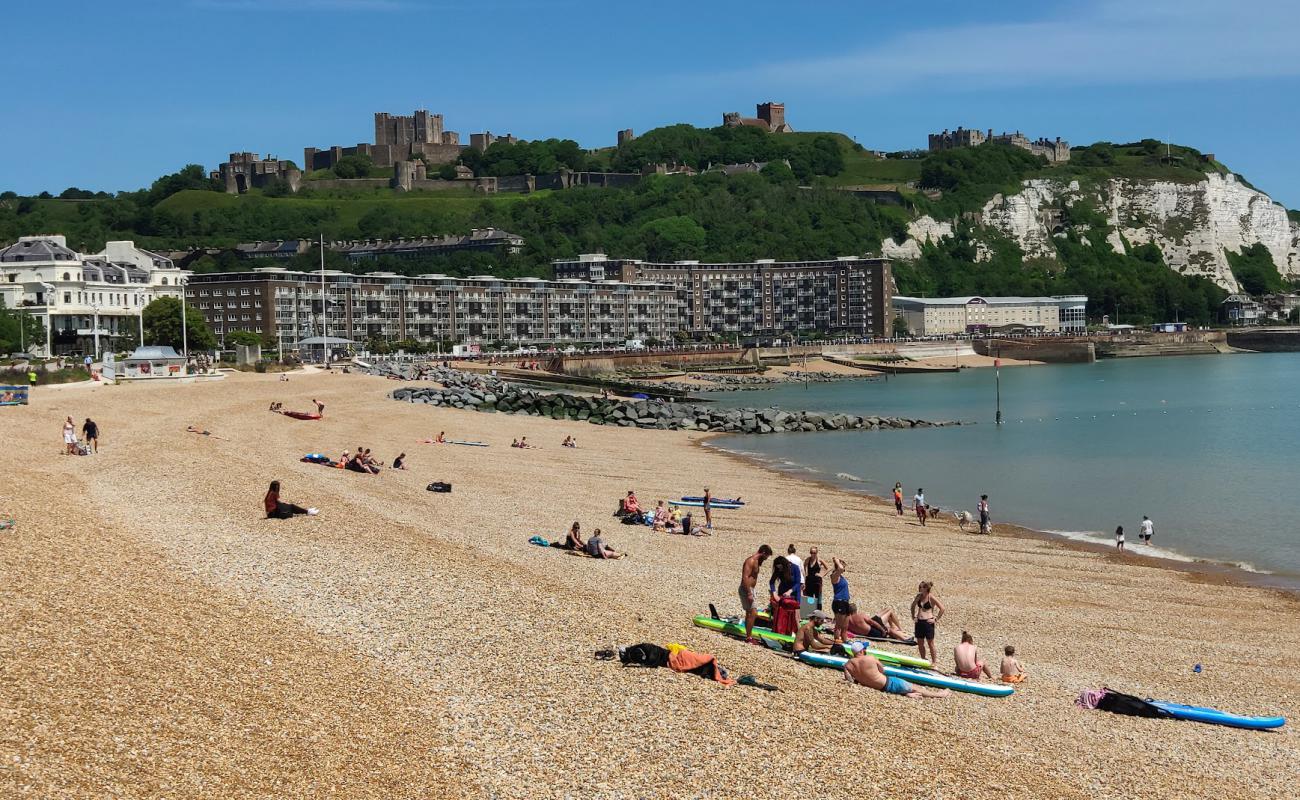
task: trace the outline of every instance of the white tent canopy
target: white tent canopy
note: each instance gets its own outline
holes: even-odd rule
[[[297,346],[347,345],[355,343],[348,339],[335,337],[317,336],[312,336],[296,342]]]

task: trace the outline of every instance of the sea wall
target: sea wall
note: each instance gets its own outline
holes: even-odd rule
[[[1232,347],[1259,352],[1300,352],[1300,328],[1251,328],[1228,331],[1224,334],[1227,344]]]
[[[582,354],[555,356],[548,361],[548,370],[565,374],[588,376],[611,373],[637,367],[666,365],[673,368],[684,365],[714,364],[739,361],[743,351],[733,348],[700,351],[660,352],[631,351],[624,353],[586,355]]]
[[[1098,354],[1093,342],[1085,340],[990,339],[975,339],[971,343],[976,353],[985,356],[1002,357],[1013,359],[1038,361],[1046,363],[1095,363]]]

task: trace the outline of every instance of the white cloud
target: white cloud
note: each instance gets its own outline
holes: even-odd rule
[[[1101,0],[1078,6],[1055,17],[1015,23],[978,24],[908,31],[878,45],[835,56],[771,64],[723,76],[724,82],[759,82],[768,87],[789,87],[840,93],[879,94],[935,86],[952,89],[1003,88],[1018,86],[1148,84],[1300,75],[1300,50],[1293,41],[1300,26],[1300,4],[1283,0],[1189,0],[1179,3],[1168,0]]]

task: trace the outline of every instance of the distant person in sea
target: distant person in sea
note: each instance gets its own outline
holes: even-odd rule
[[[407,468],[405,462],[406,455],[403,451],[394,461],[392,467],[393,469],[402,470],[406,470]]]
[[[772,548],[766,544],[762,544],[756,552],[743,561],[739,589],[739,594],[742,610],[745,615],[745,640],[749,643],[753,643],[752,631],[756,617],[756,608],[755,591],[761,566],[772,554]]]
[[[875,657],[863,652],[856,652],[859,646],[855,642],[855,654],[846,664],[844,668],[845,680],[886,693],[899,695],[915,699],[946,697],[951,693],[945,689],[934,690],[914,685],[900,678],[885,675],[879,662]]]
[[[1005,683],[1014,684],[1023,682],[1027,676],[1015,656],[1016,651],[1014,646],[1010,645],[1006,645],[1004,649],[1004,657],[1001,662],[1000,668],[1001,680]]]
[[[985,534],[991,533],[991,521],[989,503],[987,494],[981,494],[978,506],[980,529],[980,533]]]
[[[306,515],[315,516],[319,510],[315,508],[305,508],[280,500],[281,484],[279,480],[272,480],[264,499],[264,507],[267,519],[288,519],[297,515]]]
[[[914,634],[921,658],[926,658],[927,645],[929,650],[929,659],[932,664],[938,664],[934,642],[936,626],[945,611],[943,605],[933,593],[933,583],[925,580],[919,584],[917,593],[911,604],[910,613],[914,623]]]
[[[900,517],[904,516],[904,502],[903,491],[901,482],[896,482],[893,492],[893,498],[896,510],[896,515]]]
[[[992,675],[987,665],[982,659],[971,635],[966,631],[962,631],[960,643],[954,648],[954,659],[956,672],[960,677],[972,680],[979,680],[981,674],[991,679]]]
[[[87,445],[92,448],[92,452],[97,453],[98,447],[99,430],[97,425],[91,418],[86,418],[82,427],[82,431]]]
[[[1150,518],[1144,515],[1140,527],[1139,536],[1144,544],[1150,546],[1154,533],[1154,524]]]
[[[596,528],[586,544],[586,551],[592,558],[609,559],[618,559],[624,557],[625,554],[618,552],[604,542],[601,529]]]
[[[918,488],[917,493],[914,495],[913,502],[914,511],[920,524],[925,527],[927,523],[927,507],[923,488]]]
[[[846,562],[837,557],[833,557],[830,579],[833,594],[832,605],[832,610],[834,617],[834,635],[836,642],[843,642],[846,638],[847,617],[853,610],[848,582],[844,575],[847,568]]]
[[[808,557],[804,564],[804,596],[813,599],[817,610],[822,610],[823,578],[823,573],[827,571],[828,565],[820,558],[818,548],[814,546],[810,548]]]
[[[1125,533],[1122,525],[1117,527],[1115,533],[1116,549],[1119,551],[1125,551]]]
[[[793,652],[797,654],[806,650],[824,653],[829,652],[835,643],[832,637],[821,632],[820,626],[831,619],[831,615],[819,610],[812,613],[807,620],[800,627],[793,643]]]
[[[76,453],[77,439],[76,427],[72,420],[71,416],[67,416],[63,428],[63,439],[65,446],[65,454],[72,455]]]

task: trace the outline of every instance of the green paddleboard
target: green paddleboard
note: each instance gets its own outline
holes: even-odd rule
[[[875,648],[867,648],[863,651],[872,655],[885,664],[923,669],[932,669],[932,664],[927,660]],[[693,618],[694,625],[704,628],[743,638],[745,634],[744,625],[733,621],[718,619],[705,615],[700,615]],[[768,628],[756,627],[752,631],[753,636],[793,647],[794,635],[779,634]]]

